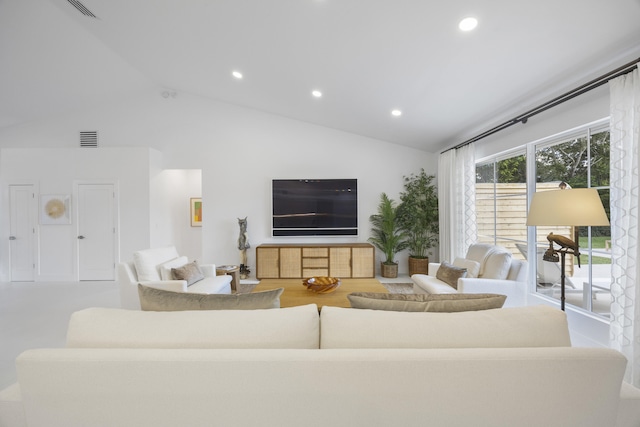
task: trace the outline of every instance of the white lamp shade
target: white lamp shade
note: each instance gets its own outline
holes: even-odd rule
[[[527,226],[609,226],[609,221],[598,193],[596,189],[588,188],[575,188],[573,189],[544,191],[536,192],[532,198],[527,221]]]

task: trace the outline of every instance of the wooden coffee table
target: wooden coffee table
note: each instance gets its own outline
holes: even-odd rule
[[[388,293],[387,289],[376,279],[341,279],[341,285],[334,292],[325,294],[319,294],[308,290],[303,284],[303,279],[262,279],[259,284],[255,286],[253,292],[270,290],[282,287],[284,290],[280,298],[281,307],[289,307],[305,305],[315,303],[320,308],[323,306],[350,307],[350,303],[347,297],[347,295],[353,292],[369,292]]]

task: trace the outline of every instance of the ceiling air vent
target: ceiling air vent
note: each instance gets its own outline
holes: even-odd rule
[[[97,18],[90,10],[79,1],[77,0],[67,0],[70,4],[76,8],[79,12],[88,17]]]
[[[98,142],[97,131],[80,131],[80,148],[98,148]]]

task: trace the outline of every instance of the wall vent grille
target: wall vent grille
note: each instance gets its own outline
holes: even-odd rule
[[[76,8],[79,12],[88,17],[94,18],[98,18],[91,11],[78,0],[67,0],[69,4],[70,4]]]
[[[97,131],[80,131],[80,148],[98,148],[98,138]]]

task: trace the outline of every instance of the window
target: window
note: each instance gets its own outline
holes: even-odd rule
[[[523,259],[526,252],[527,237],[526,216],[527,211],[526,174],[526,155],[521,152],[506,157],[492,159],[476,166],[476,207],[478,242],[496,244],[509,249],[516,258]]]
[[[500,245],[510,249],[514,257],[525,260],[528,255],[528,230],[526,225],[527,207],[527,184],[534,192],[541,189],[558,188],[562,184],[569,188],[597,188],[605,209],[609,213],[609,133],[607,120],[574,129],[569,133],[530,143],[527,147],[478,162],[476,166],[476,202],[478,241]],[[570,227],[537,227],[535,241],[530,243],[535,247],[536,261],[529,260],[529,266],[536,274],[536,292],[545,298],[560,299],[560,264],[542,260],[542,256],[549,244],[547,237],[549,231],[572,238],[577,233],[581,256],[579,268],[577,259],[566,260],[566,303],[607,318],[610,308],[611,256],[610,227],[581,227],[577,229]]]
[[[610,141],[608,127],[587,126],[563,138],[535,145],[535,161],[536,191],[546,188],[597,188],[606,211],[609,213],[609,165]],[[569,237],[579,244],[581,257],[567,257],[565,271],[566,303],[606,317],[610,314],[611,256],[610,227],[538,227],[536,235],[536,246],[539,259],[549,243],[546,238],[549,232]],[[537,264],[537,291],[552,298],[559,298],[560,264],[539,260]]]

